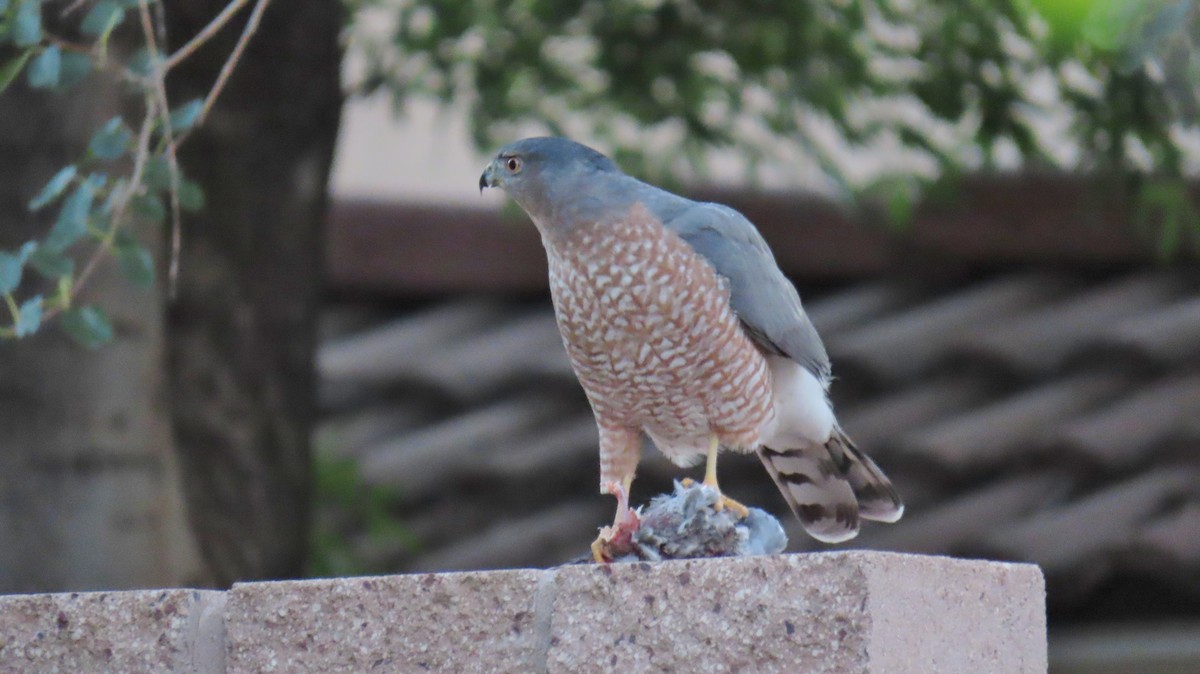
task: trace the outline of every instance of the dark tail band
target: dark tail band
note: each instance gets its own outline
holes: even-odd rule
[[[840,427],[836,427],[827,444],[788,449],[762,448],[757,453],[796,516],[810,535],[823,542],[836,543],[851,539],[858,534],[860,518],[885,522],[895,522],[902,516],[904,508],[898,495],[888,479],[874,462],[859,450]]]

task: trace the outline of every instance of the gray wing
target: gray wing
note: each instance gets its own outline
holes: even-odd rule
[[[823,382],[830,378],[830,362],[823,343],[803,308],[797,291],[779,268],[768,246],[755,227],[736,210],[719,204],[696,203],[691,207],[668,213],[663,223],[678,234],[713,265],[718,274],[729,280],[731,294],[731,306],[754,341],[767,352],[786,356],[801,364]]]

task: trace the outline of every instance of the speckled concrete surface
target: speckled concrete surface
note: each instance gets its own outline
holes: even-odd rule
[[[864,672],[871,621],[866,608],[867,582],[859,566],[832,555],[812,555],[801,558],[793,556],[719,559],[568,568],[558,571],[548,672],[672,672],[704,674],[723,672]]]
[[[1043,576],[1036,567],[872,552],[841,552],[818,554],[569,568],[558,571],[547,672],[585,672],[811,673],[934,674],[938,673],[1045,674],[1046,666]]]
[[[1048,670],[1044,578],[1038,566],[910,555],[857,553],[870,585],[868,606],[873,622],[869,651],[872,672],[993,672],[1043,674]]]
[[[237,584],[231,591],[227,610],[228,670],[231,674],[289,673],[370,674],[421,672],[507,672],[529,674],[540,659],[534,625],[535,596],[540,572],[531,570],[415,575],[288,582]]]
[[[193,590],[153,590],[126,592],[103,592],[0,596],[0,670],[3,674],[154,673],[218,674],[224,670],[220,613],[225,593]]]
[[[868,674],[1045,674],[1047,668],[1044,579],[1036,566],[860,551],[811,554],[561,567],[553,570],[522,570],[239,584],[227,593],[186,590],[0,596],[0,674],[109,673],[266,674],[508,673],[522,674],[675,672],[681,674],[863,673]]]

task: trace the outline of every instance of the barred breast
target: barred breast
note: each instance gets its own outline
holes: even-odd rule
[[[724,446],[747,450],[759,446],[761,430],[774,416],[769,368],[763,356],[745,334],[729,305],[729,288],[706,260],[637,203],[620,221],[579,227],[552,241],[546,239],[552,295],[559,327],[567,353],[601,426],[644,431],[669,458],[682,465],[704,455],[713,432]]]

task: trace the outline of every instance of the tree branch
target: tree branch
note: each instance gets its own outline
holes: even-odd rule
[[[217,16],[189,41],[168,58],[164,65],[164,70],[169,70],[187,58],[222,28],[247,4],[250,0],[235,0],[225,7]]]
[[[197,125],[202,124],[241,57],[252,36],[256,32],[269,0],[258,0],[234,49],[224,64],[212,89],[206,98],[196,123]]]
[[[170,109],[165,87],[166,63],[153,79],[153,94],[157,102],[155,106],[162,126],[162,136],[165,143],[164,153],[168,162],[170,186],[169,197],[171,208],[171,246],[168,267],[168,296],[174,299],[178,274],[181,245],[181,230],[182,226],[179,199],[180,175],[176,151],[177,147],[170,121]],[[139,0],[139,13],[145,40],[153,62],[157,62],[160,52],[147,0]],[[152,117],[153,110],[148,109],[147,116]]]

